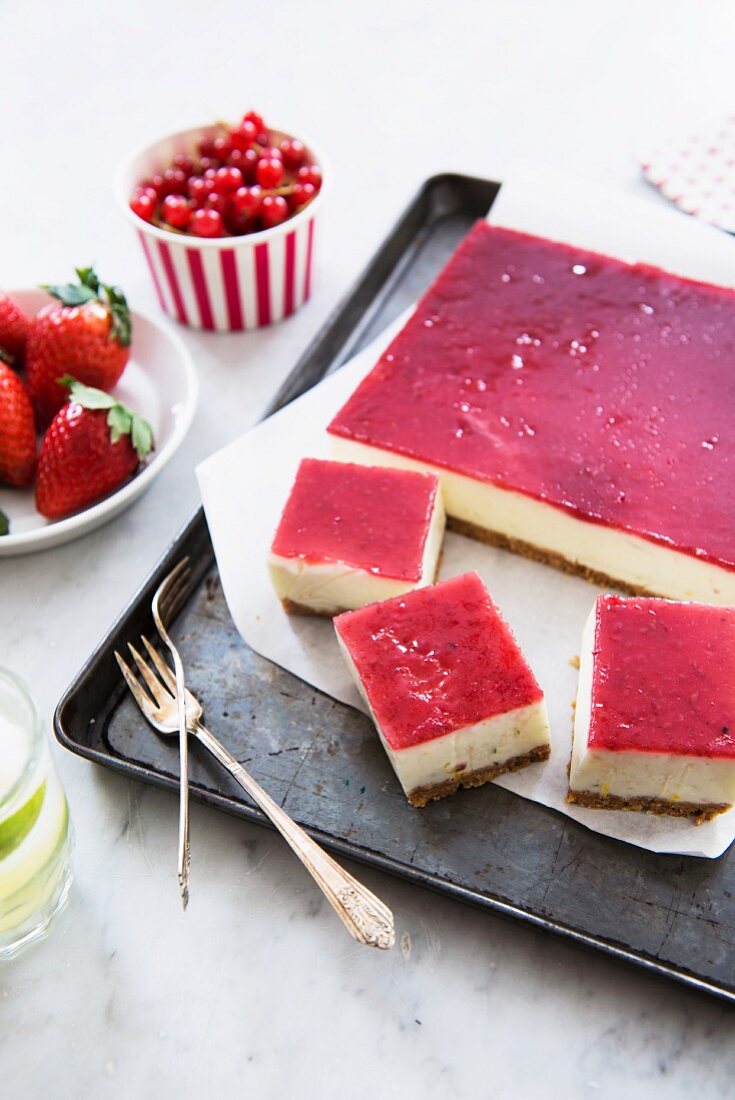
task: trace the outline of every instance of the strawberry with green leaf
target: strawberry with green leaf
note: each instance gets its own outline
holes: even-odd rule
[[[39,427],[44,427],[64,404],[68,395],[59,380],[67,373],[86,385],[106,390],[112,389],[120,378],[129,358],[131,335],[131,319],[125,296],[118,287],[101,283],[93,268],[80,268],[76,270],[79,282],[65,285],[53,285],[44,287],[57,301],[41,308],[29,334],[26,346],[26,362],[27,380]]]
[[[152,431],[149,423],[109,394],[65,376],[61,383],[71,394],[66,405],[55,415],[43,440],[39,457],[36,484],[36,507],[40,513],[50,519],[58,519],[89,506],[119,487],[135,474],[153,446]]]

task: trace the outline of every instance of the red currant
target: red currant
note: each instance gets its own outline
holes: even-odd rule
[[[258,129],[252,121],[248,120],[242,120],[244,121],[230,131],[230,138],[234,150],[244,151],[250,148],[255,141],[258,135]]]
[[[232,197],[232,208],[237,215],[245,217],[254,217],[259,211],[262,199],[262,195],[261,188],[257,186],[251,187],[242,187],[238,189]]]
[[[182,195],[186,194],[188,181],[185,173],[179,169],[172,168],[166,169],[163,174],[164,184],[163,191],[163,195]]]
[[[283,155],[280,148],[273,146],[267,146],[262,148],[260,154],[260,158],[273,159],[283,162]]]
[[[262,116],[253,111],[248,111],[243,118],[243,123],[248,122],[252,123],[255,127],[258,134],[259,133],[265,130],[265,123]]]
[[[213,156],[222,162],[226,161],[232,151],[233,147],[231,139],[229,135],[223,135],[215,138],[213,144]]]
[[[165,183],[163,175],[159,173],[155,173],[147,180],[143,182],[143,185],[151,187],[156,193],[158,197],[162,197],[165,187]]]
[[[313,199],[317,192],[315,186],[310,183],[304,183],[298,182],[289,198],[289,206],[293,212],[309,203]]]
[[[224,218],[227,213],[229,205],[228,197],[214,191],[208,195],[205,204],[205,208],[215,210]]]
[[[157,200],[153,198],[147,193],[141,193],[135,195],[130,202],[130,209],[139,217],[147,222],[151,222],[155,212]]]
[[[163,216],[166,222],[171,226],[178,229],[186,229],[191,221],[192,213],[192,209],[188,200],[182,196],[178,195],[168,195],[163,202]]]
[[[297,175],[297,180],[302,183],[312,183],[318,192],[322,183],[322,175],[321,171],[317,165],[310,165],[299,168]]]
[[[220,165],[220,161],[214,157],[202,156],[199,162],[199,170],[202,174],[211,169],[217,169]]]
[[[223,195],[229,195],[233,193],[243,186],[243,178],[242,173],[239,168],[231,166],[219,168],[216,172],[214,179],[214,191]]]
[[[236,148],[230,155],[228,162],[230,166],[238,168],[241,172],[246,183],[250,183],[254,179],[255,171],[258,160],[258,155],[254,149],[241,150]]]
[[[264,148],[269,146],[270,142],[270,137],[267,131],[263,129],[258,135],[255,143]]]
[[[270,158],[262,158],[258,161],[256,169],[256,179],[258,184],[265,189],[271,189],[277,187],[283,179],[284,173],[284,166],[280,159]]]
[[[282,196],[273,196],[267,195],[262,200],[260,208],[260,212],[264,228],[271,228],[281,223],[287,219],[289,214],[288,204]]]
[[[206,135],[200,138],[197,145],[197,149],[200,157],[213,158],[217,156],[215,144],[217,135],[211,134],[213,135]]]
[[[222,216],[218,211],[206,208],[202,208],[193,212],[191,219],[191,229],[195,235],[206,238],[214,238],[222,236],[223,228],[223,221]]]
[[[195,166],[193,157],[187,154],[179,153],[174,156],[172,166],[184,172],[187,177],[193,174]]]
[[[295,169],[303,164],[306,154],[306,149],[302,142],[297,139],[287,138],[281,142],[280,149],[284,162],[288,168]]]
[[[134,193],[135,196],[146,195],[150,197],[152,201],[156,202],[158,199],[158,195],[156,191],[153,187],[144,184],[136,186]]]
[[[188,193],[191,200],[199,207],[204,204],[208,196],[213,191],[213,181],[200,177],[193,176],[188,180]]]

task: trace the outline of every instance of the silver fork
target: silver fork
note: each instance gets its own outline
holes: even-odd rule
[[[185,707],[187,729],[232,775],[238,783],[267,816],[315,880],[351,935],[360,943],[381,949],[390,949],[395,943],[394,921],[391,910],[345,870],[297,825],[272,799],[201,722],[203,707],[190,691],[185,690]],[[115,653],[121,671],[140,709],[154,728],[165,735],[179,732],[178,713],[179,702],[174,673],[144,635],[142,641],[150,659],[150,665],[130,643],[129,649],[150,696],[145,690],[119,653]]]
[[[188,740],[185,709],[185,685],[183,665],[177,650],[168,634],[164,620],[169,621],[175,612],[177,604],[187,587],[191,574],[187,556],[162,580],[152,599],[152,613],[160,636],[169,649],[174,663],[178,718],[180,774],[179,801],[179,825],[177,870],[182,907],[186,911],[189,895],[190,853],[189,820],[189,791]]]

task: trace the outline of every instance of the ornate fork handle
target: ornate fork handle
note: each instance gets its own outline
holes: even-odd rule
[[[189,723],[190,731],[227,769],[245,791],[268,817],[315,880],[351,935],[360,943],[385,950],[391,948],[396,940],[391,910],[338,864],[284,812],[200,721]]]

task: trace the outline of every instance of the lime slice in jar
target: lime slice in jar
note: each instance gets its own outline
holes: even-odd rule
[[[40,814],[46,791],[46,784],[44,780],[28,800],[12,814],[0,823],[0,860],[4,859],[19,846],[34,826]]]
[[[45,782],[45,793],[37,814],[36,819],[21,839],[16,838],[14,846],[0,861],[0,918],[2,917],[3,903],[31,881],[37,875],[43,872],[58,851],[67,834],[68,816],[66,800],[62,789],[55,776],[47,775]]]

